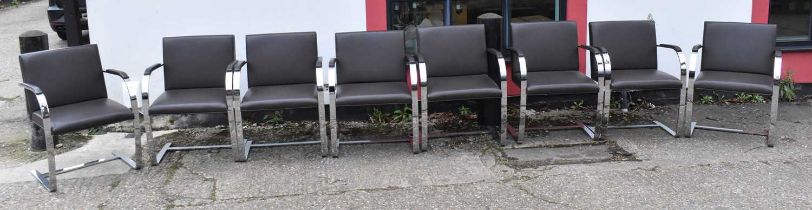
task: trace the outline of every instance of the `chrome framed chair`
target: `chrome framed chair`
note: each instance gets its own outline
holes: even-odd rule
[[[248,148],[244,140],[236,138],[236,129],[234,123],[234,109],[228,99],[232,96],[232,80],[233,74],[230,70],[235,59],[234,35],[212,35],[205,36],[165,37],[163,41],[163,63],[154,64],[146,69],[142,81],[142,110],[147,138],[150,143],[150,162],[154,165],[160,164],[168,151],[175,151],[231,148],[233,152],[234,161],[246,161]],[[152,127],[152,116],[157,115],[197,114],[200,113],[224,113],[228,115],[228,120],[231,145],[183,146],[172,146],[171,142],[165,144],[157,152],[158,144],[153,140]],[[149,96],[149,88],[151,74],[163,66],[165,92],[158,97],[150,105]]]
[[[497,141],[502,145],[507,145],[507,71],[504,57],[499,50],[486,47],[484,24],[469,25],[418,28],[418,61],[421,91],[421,150],[427,150],[429,136],[437,134],[429,134],[429,115],[428,106],[429,102],[476,100],[487,100],[498,99],[500,104],[500,126],[495,132],[498,137]]]
[[[576,23],[569,21],[554,22],[511,23],[513,46],[507,50],[511,52],[512,58],[511,62],[513,82],[518,84],[520,88],[520,106],[518,130],[515,138],[521,142],[525,137],[526,130],[543,130],[581,129],[591,138],[598,141],[601,137],[601,133],[590,128],[583,123],[571,126],[526,128],[527,108],[527,96],[554,95],[590,94],[596,94],[597,98],[596,115],[593,119],[592,125],[599,125],[603,106],[603,90],[598,83],[579,71],[579,48],[587,49],[602,63],[603,57],[599,50],[590,46],[578,45]],[[600,82],[604,80],[602,73],[597,75]]]
[[[766,136],[766,146],[773,147],[775,143],[773,132],[778,115],[779,87],[781,76],[782,59],[781,51],[776,50],[775,42],[777,29],[775,25],[769,24],[735,23],[725,22],[704,22],[703,44],[694,46],[692,50],[688,84],[687,103],[685,114],[686,121],[684,127],[689,128],[684,131],[683,136],[691,137],[695,129],[699,129],[726,132]],[[695,89],[730,91],[744,92],[767,95],[771,95],[771,102],[769,128],[764,132],[755,132],[736,129],[715,127],[698,125],[692,118],[694,93]],[[702,52],[702,61],[697,61],[700,48]]]
[[[382,31],[380,32],[349,32],[336,34],[336,57],[329,60],[328,83],[330,98],[330,121],[331,155],[336,158],[339,154],[338,149],[340,144],[387,143],[398,142],[411,142],[412,153],[420,153],[419,139],[418,104],[417,63],[413,55],[406,55],[404,33],[403,31]],[[376,141],[340,141],[337,122],[337,107],[356,106],[389,105],[392,104],[411,104],[412,136],[408,141],[398,140]],[[407,84],[407,73],[410,80]]]
[[[685,120],[683,111],[685,106],[687,66],[685,56],[679,46],[668,44],[657,44],[655,25],[654,21],[643,20],[641,21],[619,21],[589,22],[589,28],[590,44],[602,52],[603,62],[593,62],[593,79],[600,80],[595,78],[596,71],[603,70],[605,80],[600,84],[605,91],[602,124],[595,126],[604,133],[606,129],[654,128],[660,128],[676,138],[678,131],[685,130],[682,126]],[[676,131],[657,120],[652,124],[610,126],[609,119],[611,106],[611,94],[613,90],[622,91],[680,90],[678,125]],[[658,47],[674,50],[679,61],[680,79],[662,71],[658,66]]]
[[[47,190],[54,193],[57,189],[57,175],[111,161],[120,160],[135,170],[142,168],[142,157],[140,118],[137,101],[137,84],[129,83],[129,77],[125,72],[112,69],[103,70],[97,46],[93,44],[24,54],[19,56],[23,82],[19,84],[27,91],[27,97],[35,99],[32,104],[34,112],[29,113],[31,121],[34,125],[43,129],[46,147],[48,164],[48,173],[42,173],[35,169],[31,172],[35,179]],[[133,127],[135,152],[132,158],[114,153],[112,158],[105,158],[87,162],[83,164],[59,169],[56,168],[54,137],[61,134],[120,122],[132,119]],[[129,108],[108,98],[104,76],[105,73],[120,77],[123,81],[123,87],[127,92],[131,107]]]
[[[316,144],[320,144],[322,156],[327,156],[329,152],[329,140],[327,136],[325,121],[324,95],[325,81],[323,77],[322,58],[318,56],[316,32],[300,32],[294,33],[259,34],[246,36],[246,61],[237,60],[233,62],[232,74],[233,86],[229,101],[234,109],[235,124],[237,139],[245,139],[247,151],[255,147],[271,147]],[[243,130],[242,116],[244,112],[259,112],[272,110],[313,108],[317,107],[319,125],[320,139],[313,141],[256,144],[244,137]],[[241,91],[241,69],[247,64],[247,89],[244,97],[240,99]]]

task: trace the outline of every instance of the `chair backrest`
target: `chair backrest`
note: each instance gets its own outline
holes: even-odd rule
[[[579,71],[579,58],[576,23],[569,21],[560,21],[558,22],[545,22],[515,23],[511,24],[512,32],[512,47],[524,53],[528,72],[543,71]]]
[[[418,35],[418,50],[425,58],[427,69],[427,76],[431,77],[454,76],[488,74],[488,66],[484,25],[480,24],[473,24],[471,25],[465,25],[419,28],[417,29]]]
[[[406,81],[405,43],[403,31],[381,31],[379,32],[356,32],[338,33],[335,35],[336,47],[336,58],[338,59],[337,80],[338,84],[353,83]]]
[[[705,22],[704,29],[701,67],[702,71],[726,71],[772,75],[773,68],[776,34],[776,25],[766,24],[736,23],[714,22]]]
[[[315,64],[318,56],[317,45],[317,36],[316,32],[300,32],[296,33],[287,33],[265,34],[250,35],[246,36],[246,55],[248,63],[247,69],[248,81],[248,86],[278,85],[291,84],[315,83]]]
[[[29,83],[40,87],[46,96],[50,107],[70,104],[107,97],[106,87],[97,45],[87,45],[72,47],[23,54],[19,56],[23,82]],[[36,101],[31,101],[30,105],[35,105]]]
[[[166,37],[163,40],[164,82],[166,90],[177,89],[208,88],[225,87],[225,73],[229,64],[235,60],[234,35],[212,35],[206,36]]]
[[[643,20],[641,21],[616,21],[594,22],[589,23],[590,46],[603,47],[609,51],[613,70],[640,69],[657,69],[657,51],[656,30],[654,21]]]

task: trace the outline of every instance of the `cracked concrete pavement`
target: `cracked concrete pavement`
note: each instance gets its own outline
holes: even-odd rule
[[[459,209],[478,208],[515,209],[538,208],[570,209],[623,208],[776,208],[781,209],[810,208],[812,202],[812,145],[812,105],[782,103],[778,133],[780,140],[776,148],[764,148],[764,137],[705,131],[697,131],[693,138],[676,139],[654,129],[611,130],[608,139],[637,157],[632,161],[607,161],[604,155],[596,155],[595,159],[572,163],[553,163],[538,161],[536,166],[511,167],[504,154],[519,159],[549,159],[558,147],[542,147],[489,149],[494,144],[486,137],[464,137],[465,143],[447,144],[448,139],[435,141],[430,152],[413,155],[406,144],[355,145],[343,146],[341,158],[321,158],[318,146],[253,149],[248,163],[231,162],[229,150],[174,152],[159,166],[150,166],[138,171],[114,171],[102,176],[92,171],[77,171],[75,177],[66,176],[60,180],[60,192],[47,193],[31,180],[0,184],[0,204],[5,207],[24,208],[93,208],[112,209],[125,208],[242,209],[261,208],[294,209],[332,208],[349,209]],[[767,122],[766,104],[698,106],[699,123],[757,128]],[[539,142],[549,138],[562,139],[585,139],[581,131],[559,131],[533,139]],[[672,124],[673,109],[669,107],[655,118]],[[535,155],[509,155],[520,150],[535,150]],[[584,145],[582,151],[589,153],[603,145]],[[123,167],[122,163],[107,163],[99,167]],[[193,141],[209,141],[201,137]],[[740,113],[755,113],[751,117]]]

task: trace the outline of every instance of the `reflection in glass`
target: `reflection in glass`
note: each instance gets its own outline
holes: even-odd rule
[[[389,3],[389,10],[390,29],[395,30],[401,30],[405,31],[406,45],[407,51],[412,52],[416,52],[416,27],[423,27],[440,26],[444,25],[443,11],[444,5],[443,7],[444,0],[391,0]]]
[[[810,30],[810,8],[812,1],[808,0],[771,0],[770,2],[769,23],[778,25],[778,41],[805,41],[809,40]]]
[[[503,14],[502,5],[502,0],[452,0],[452,25],[477,24],[477,17],[483,14],[489,13],[493,13],[497,14],[501,16]]]
[[[563,20],[564,18],[559,17],[558,4],[560,0],[511,0],[511,22],[517,23],[522,22],[528,22],[551,21]]]

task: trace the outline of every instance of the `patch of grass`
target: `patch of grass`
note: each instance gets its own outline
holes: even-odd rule
[[[765,103],[766,101],[763,96],[759,94],[741,93],[737,93],[736,95],[736,99],[734,99],[734,102],[743,103]]]
[[[20,1],[18,0],[12,0],[11,3],[11,5],[15,7],[19,7],[20,3]]]
[[[576,100],[578,101],[574,101],[572,106],[569,108],[576,110],[583,110],[585,108],[584,105],[584,101],[582,100]]]
[[[469,117],[475,115],[471,110],[471,109],[465,106],[461,106],[458,108],[458,112],[460,116]]]

